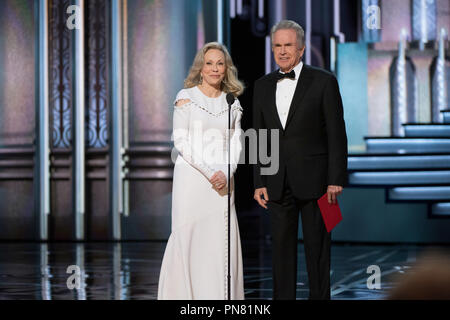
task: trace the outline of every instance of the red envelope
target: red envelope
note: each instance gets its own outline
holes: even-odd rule
[[[329,204],[328,201],[327,193],[325,193],[321,198],[317,200],[318,205],[319,207],[328,233],[342,220],[342,216],[340,208],[336,199],[336,204]]]

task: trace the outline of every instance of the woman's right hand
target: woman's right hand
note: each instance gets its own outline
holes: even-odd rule
[[[210,180],[211,183],[215,189],[219,190],[226,186],[227,184],[227,179],[225,175],[222,171],[219,170],[214,173]]]

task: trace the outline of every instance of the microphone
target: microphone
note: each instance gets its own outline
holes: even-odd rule
[[[229,106],[230,106],[234,103],[235,99],[234,95],[232,93],[228,93],[226,96],[226,99]]]

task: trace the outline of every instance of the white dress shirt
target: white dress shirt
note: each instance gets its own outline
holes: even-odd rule
[[[285,128],[286,123],[290,107],[297,84],[303,64],[301,60],[300,63],[296,65],[293,69],[295,73],[295,79],[285,78],[277,82],[276,93],[276,105],[279,117],[283,128]],[[284,72],[279,71],[283,74]]]

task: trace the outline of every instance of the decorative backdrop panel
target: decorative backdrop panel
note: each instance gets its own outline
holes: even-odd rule
[[[34,9],[34,0],[2,0],[1,4],[0,17],[0,146],[9,145],[31,145],[34,140],[36,84],[35,80],[36,48],[35,40],[37,35],[35,28]]]

